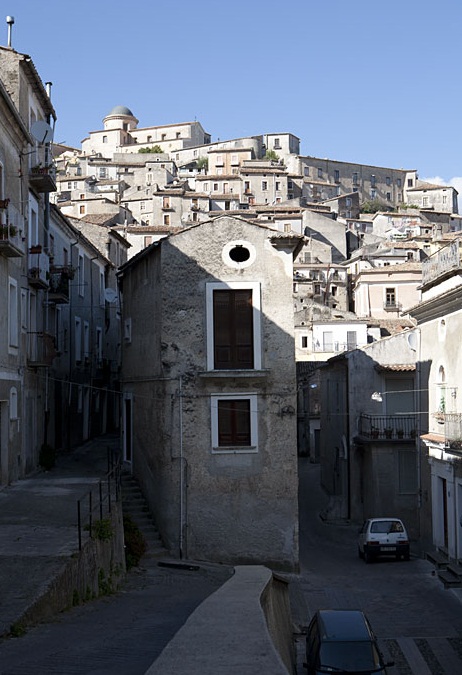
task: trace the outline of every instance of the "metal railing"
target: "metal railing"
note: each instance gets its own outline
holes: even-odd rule
[[[82,550],[82,546],[83,532],[88,532],[89,537],[93,539],[94,523],[98,520],[103,520],[104,516],[112,514],[113,504],[121,499],[121,465],[120,456],[107,448],[107,457],[108,469],[105,476],[99,480],[97,485],[82,496],[77,502],[78,539],[79,551]]]
[[[446,447],[451,449],[456,450],[460,453],[462,450],[462,413],[443,413],[444,425],[445,443]]]
[[[359,419],[358,432],[361,437],[376,440],[410,440],[416,438],[417,428],[417,420],[415,415],[388,415],[374,416],[366,414],[361,414]]]

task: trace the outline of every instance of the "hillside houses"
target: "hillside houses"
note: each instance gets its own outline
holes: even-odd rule
[[[298,563],[297,504],[297,453],[321,464],[323,486],[331,497],[327,518],[358,520],[391,504],[407,520],[414,538],[460,558],[461,544],[456,525],[462,513],[457,392],[457,327],[459,263],[458,243],[462,230],[455,188],[421,182],[415,169],[395,169],[301,155],[299,138],[288,131],[215,141],[198,121],[143,127],[129,108],[117,105],[103,118],[103,128],[89,132],[79,149],[51,144],[50,130],[56,117],[49,88],[45,88],[29,56],[0,47],[0,275],[3,281],[0,348],[0,476],[4,485],[37,469],[44,446],[63,452],[106,430],[121,431],[125,467],[139,477],[167,544],[176,553],[222,561],[263,562],[294,571]],[[239,351],[239,358],[225,366],[219,359]],[[245,327],[245,342],[235,342],[237,326]],[[428,389],[428,401],[416,395]],[[429,418],[421,416],[429,402]]]

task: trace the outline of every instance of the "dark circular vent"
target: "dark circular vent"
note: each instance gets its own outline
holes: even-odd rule
[[[229,257],[235,262],[242,263],[246,261],[250,258],[250,254],[249,250],[245,247],[241,245],[237,245],[231,249],[229,253]]]

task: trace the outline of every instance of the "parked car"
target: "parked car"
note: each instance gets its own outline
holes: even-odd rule
[[[323,673],[352,673],[364,675],[369,675],[373,673],[387,673],[387,668],[394,666],[393,662],[385,663],[370,624],[363,612],[359,610],[318,610],[309,625],[306,641],[306,667],[309,675],[317,675]]]
[[[410,557],[410,547],[408,535],[405,527],[402,521],[397,518],[372,518],[365,521],[359,533],[358,546],[358,551],[359,557],[364,559],[367,564],[380,556],[392,556],[398,559],[403,558],[408,561]]]

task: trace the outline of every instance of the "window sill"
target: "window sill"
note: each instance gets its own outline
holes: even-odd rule
[[[206,371],[199,373],[199,377],[203,379],[223,379],[236,378],[245,379],[266,378],[269,374],[269,370],[240,369],[234,370],[218,370]]]
[[[219,455],[228,454],[247,454],[251,453],[253,454],[258,452],[258,448],[255,446],[248,446],[244,447],[236,446],[230,446],[226,447],[212,447],[212,454]]]

